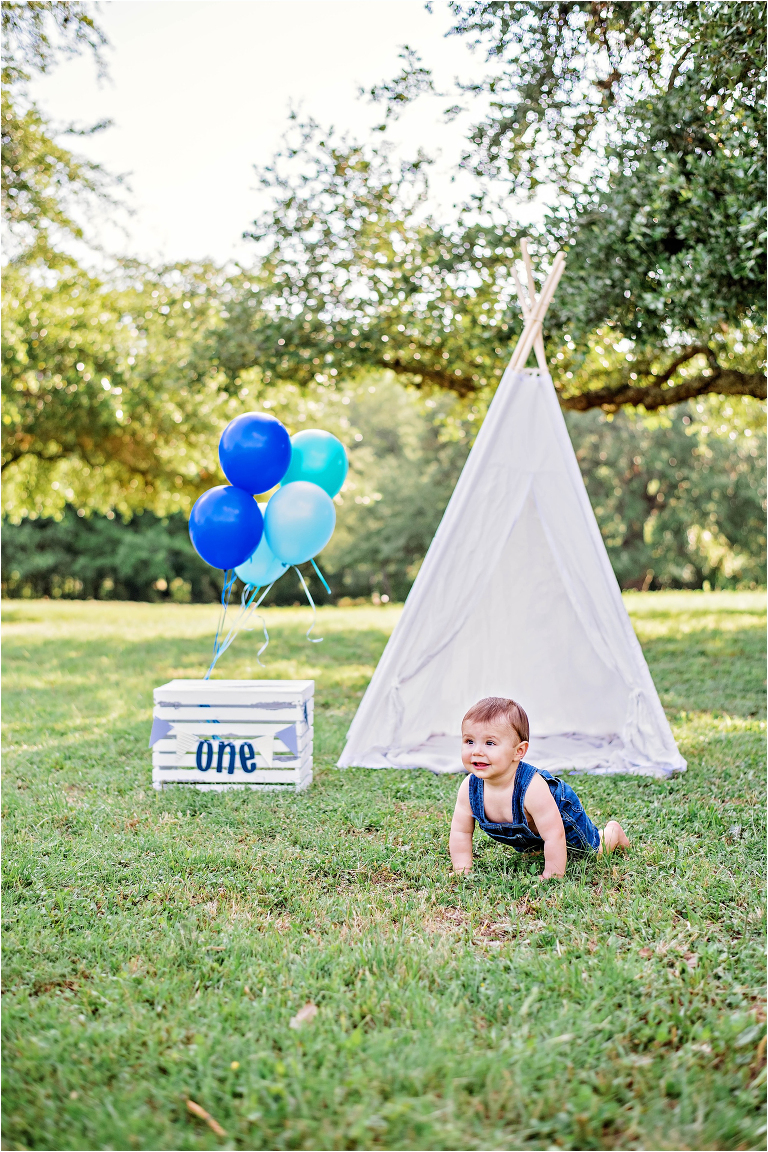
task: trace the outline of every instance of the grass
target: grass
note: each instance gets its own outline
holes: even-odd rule
[[[756,1149],[765,1147],[763,968],[764,598],[758,594],[633,594],[625,598],[689,769],[678,779],[580,778],[576,788],[599,821],[620,816],[635,844],[627,858],[571,862],[564,882],[543,887],[534,879],[541,863],[481,840],[471,879],[450,875],[446,836],[457,780],[418,772],[337,771],[333,766],[351,716],[399,612],[394,606],[322,610],[323,645],[305,644],[306,610],[273,610],[267,676],[316,678],[316,779],[308,794],[205,795],[188,790],[153,793],[147,744],[153,687],[175,676],[201,676],[212,636],[214,607],[11,601],[4,606],[6,675],[4,1125],[6,1149]],[[221,662],[219,676],[258,676],[256,634],[242,636]],[[288,1022],[307,1001],[319,1006],[315,1019],[294,1030]],[[185,1106],[190,1097],[227,1133],[221,1137]]]

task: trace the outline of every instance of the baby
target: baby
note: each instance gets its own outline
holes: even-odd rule
[[[488,836],[521,852],[544,849],[544,870],[540,879],[562,877],[565,872],[568,850],[608,852],[629,846],[629,840],[618,822],[610,821],[601,832],[587,815],[577,795],[569,785],[523,761],[529,746],[529,720],[523,708],[512,699],[489,697],[478,702],[466,714],[462,723],[462,762],[469,774],[460,785],[451,826],[449,849],[455,873],[468,873],[472,866],[472,837],[476,821]]]

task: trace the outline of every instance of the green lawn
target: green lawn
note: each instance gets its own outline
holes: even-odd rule
[[[542,886],[534,879],[541,863],[480,840],[472,878],[455,879],[448,868],[447,833],[457,780],[418,772],[338,771],[333,767],[349,720],[398,614],[397,607],[326,609],[319,614],[323,645],[306,644],[307,609],[271,610],[267,676],[316,678],[316,781],[306,794],[205,795],[185,788],[154,794],[147,745],[154,685],[205,671],[216,613],[215,607],[13,601],[5,603],[5,895],[4,1128],[6,1149],[756,1149],[765,1148],[763,986],[764,597],[758,593],[628,595],[626,601],[690,770],[676,780],[581,778],[577,788],[598,820],[620,817],[635,844],[627,858],[571,863],[564,883]],[[220,662],[219,677],[258,676],[256,632],[242,636]],[[207,1110],[227,1133],[222,1137],[186,1109],[187,1096]],[[320,1008],[314,1020],[296,1031],[288,1022],[308,1000]]]

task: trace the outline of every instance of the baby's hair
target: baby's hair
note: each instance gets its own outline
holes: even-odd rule
[[[481,700],[475,704],[468,710],[463,719],[462,724],[466,721],[472,721],[480,723],[489,723],[503,718],[514,729],[521,741],[529,741],[529,733],[530,729],[528,716],[522,707],[512,699],[497,697],[489,697]]]

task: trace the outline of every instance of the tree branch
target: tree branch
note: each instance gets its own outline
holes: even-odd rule
[[[680,72],[680,68],[691,51],[696,41],[691,41],[687,46],[672,68],[668,82],[667,91],[671,92],[674,87],[675,82]]]
[[[715,371],[720,370],[713,353],[706,345],[691,345],[673,360],[663,373],[653,375],[654,387],[663,385],[671,378],[680,366],[698,355],[704,355],[709,360],[711,368]]]
[[[761,400],[766,398],[766,377],[759,373],[747,373],[729,369],[723,369],[706,376],[702,375],[685,380],[671,387],[663,387],[658,384],[624,384],[594,390],[566,397],[560,396],[560,403],[563,408],[578,411],[585,411],[599,407],[612,413],[624,405],[641,406],[650,411],[680,403],[702,395],[710,394],[751,396]]]
[[[663,372],[653,378],[653,383],[622,384],[568,396],[558,395],[562,408],[578,411],[585,411],[598,407],[614,412],[624,405],[643,406],[649,411],[683,402],[701,395],[711,394],[730,395],[746,395],[761,399],[766,399],[766,380],[764,375],[720,368],[716,363],[711,349],[704,345],[693,345],[685,349]],[[378,367],[389,370],[400,376],[420,376],[424,382],[465,398],[478,391],[478,384],[470,377],[464,374],[457,376],[449,370],[406,362],[397,357],[387,362],[379,358]],[[692,377],[670,387],[665,385],[679,367],[698,355],[706,356],[712,366],[711,374]]]
[[[421,376],[423,380],[442,389],[453,392],[463,398],[478,390],[476,382],[464,375],[455,375],[447,370],[403,362],[397,357],[391,361],[379,360],[379,366],[384,369],[388,369],[399,375]]]
[[[54,462],[64,458],[67,454],[64,448],[60,445],[55,453],[48,453],[43,445],[39,448],[30,446],[7,450],[0,466],[0,472],[4,473],[9,466],[29,456],[34,456],[44,462]],[[28,437],[27,441],[31,446],[32,437]]]

